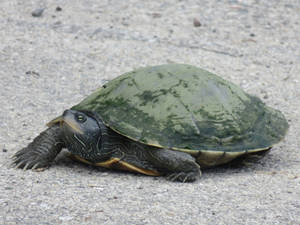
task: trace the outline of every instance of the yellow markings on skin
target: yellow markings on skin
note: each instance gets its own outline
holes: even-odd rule
[[[82,141],[81,140],[76,134],[73,134],[73,136],[82,146],[86,148],[86,146],[84,142]]]
[[[82,131],[76,123],[73,123],[73,122],[66,119],[65,118],[63,122],[65,123],[75,131],[78,133],[83,134],[83,132]]]
[[[90,165],[94,165],[92,163],[83,158],[76,155],[71,154],[71,155],[68,156],[71,158],[71,159],[79,161]]]
[[[74,121],[67,117],[65,118],[62,116],[60,116],[52,120],[46,124],[49,128],[50,127],[55,124],[58,123],[62,126],[63,123],[65,123],[75,131],[80,134],[84,134],[83,133],[79,126]]]
[[[99,166],[107,168],[113,168],[114,165],[119,163],[120,161],[120,159],[118,158],[112,158],[104,162],[93,163],[92,165]]]
[[[49,128],[50,127],[57,123],[59,123],[63,122],[63,116],[58,116],[60,117],[57,117],[46,124]]]
[[[151,176],[159,176],[162,175],[158,172],[154,170],[149,170],[141,168],[140,168],[129,163],[125,162],[118,158],[112,158],[104,162],[93,163],[79,156],[75,155],[71,155],[71,157],[74,159],[90,165],[96,166],[100,166],[102,167],[116,169],[129,171],[134,172],[136,172]]]

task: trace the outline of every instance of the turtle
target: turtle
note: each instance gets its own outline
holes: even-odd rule
[[[192,182],[198,179],[201,175],[201,168],[216,166],[227,163],[242,156],[267,152],[277,143],[283,139],[289,127],[287,120],[281,112],[268,106],[260,99],[243,91],[240,87],[210,72],[192,65],[182,64],[163,64],[163,65],[143,67],[124,74],[103,85],[81,102],[66,110],[47,124],[48,128],[42,132],[26,147],[17,152],[13,157],[13,163],[15,167],[25,169],[48,168],[62,149],[67,148],[74,159],[91,165],[130,171],[152,176],[164,176],[171,181]]]

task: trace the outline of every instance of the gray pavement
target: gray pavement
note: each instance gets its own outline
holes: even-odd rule
[[[268,1],[240,0],[219,1],[215,0],[157,1],[119,0],[60,0],[46,1],[0,0],[0,7],[0,176],[0,224],[197,224],[293,224],[300,225],[300,153],[299,149],[300,123],[300,1],[294,0]],[[45,123],[89,94],[104,82],[132,69],[147,65],[156,65],[170,62],[187,63],[207,69],[241,86],[248,92],[260,97],[269,105],[282,111],[290,122],[288,137],[259,162],[241,167],[221,167],[205,170],[201,179],[191,184],[171,183],[162,177],[156,178],[135,174],[95,168],[72,162],[62,153],[51,168],[43,172],[25,171],[9,167],[9,157],[27,144],[45,128]],[[198,26],[194,26],[193,19],[198,20]]]

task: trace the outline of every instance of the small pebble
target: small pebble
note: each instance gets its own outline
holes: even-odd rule
[[[56,11],[62,11],[62,8],[59,6],[57,6],[56,9]]]
[[[193,23],[194,27],[198,27],[202,26],[202,25],[198,19],[194,18],[193,21]]]
[[[162,16],[162,14],[158,13],[152,13],[152,17],[155,18],[161,18]]]
[[[5,148],[2,149],[3,152],[7,152],[8,150]]]
[[[56,26],[61,25],[63,23],[60,21],[58,21],[53,24]]]
[[[36,9],[32,12],[32,16],[35,17],[41,17],[45,9],[46,8],[38,8],[40,9]]]

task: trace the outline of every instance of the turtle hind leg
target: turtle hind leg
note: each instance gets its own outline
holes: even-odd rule
[[[12,158],[13,160],[12,164],[17,168],[23,168],[24,170],[28,169],[43,168],[50,166],[50,165],[61,150],[64,146],[61,136],[61,130],[58,124],[55,124],[41,133],[26,147],[17,152]]]
[[[201,172],[200,167],[192,156],[186,153],[182,152],[165,149],[152,149],[147,151],[149,155],[149,161],[167,176],[167,180],[168,179],[172,181],[187,182],[192,182],[201,176]]]

